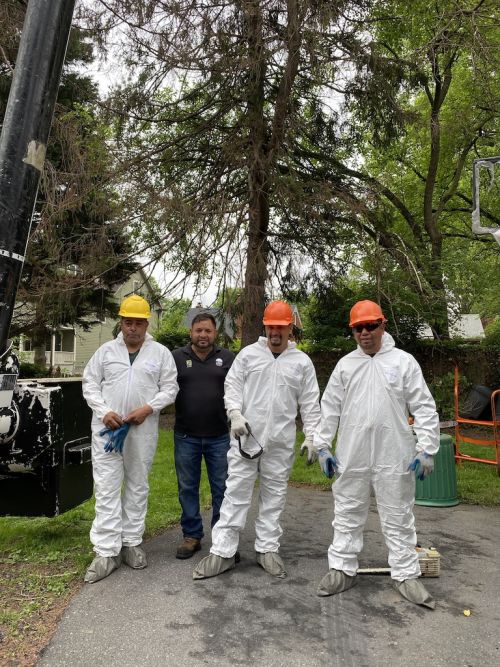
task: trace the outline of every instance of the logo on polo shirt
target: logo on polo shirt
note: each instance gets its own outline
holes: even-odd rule
[[[222,358],[216,358],[215,361],[216,365],[220,367],[223,365],[223,361]]]
[[[186,366],[189,368],[193,367],[192,366],[192,361],[191,359],[187,359],[186,362]]]

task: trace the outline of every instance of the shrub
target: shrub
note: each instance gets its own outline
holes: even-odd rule
[[[49,373],[48,369],[44,367],[33,364],[35,363],[25,362],[21,362],[20,365],[19,379],[26,379],[47,377]]]
[[[485,338],[483,344],[488,347],[492,347],[497,348],[500,352],[500,316],[498,316],[485,328]]]
[[[166,346],[169,350],[173,350],[177,348],[182,347],[188,344],[190,340],[189,333],[189,329],[185,328],[180,328],[173,330],[162,330],[155,335],[156,341]]]

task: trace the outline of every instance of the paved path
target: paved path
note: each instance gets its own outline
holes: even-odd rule
[[[440,578],[426,580],[426,584],[438,602],[435,612],[420,608],[402,599],[393,589],[388,576],[360,576],[357,587],[333,598],[316,597],[316,586],[327,570],[326,551],[331,538],[332,495],[318,489],[290,488],[283,520],[284,532],[281,551],[289,571],[286,580],[273,579],[254,563],[253,523],[250,519],[240,544],[242,559],[233,571],[212,579],[194,582],[191,576],[194,563],[207,553],[210,542],[206,538],[202,552],[186,562],[174,559],[179,532],[176,528],[146,543],[150,566],[144,571],[133,571],[124,565],[106,580],[84,588],[71,602],[53,639],[38,663],[40,667],[161,667],[235,666],[242,665],[273,667],[341,667],[500,666],[500,510],[461,505],[450,508],[415,507],[420,544],[434,546],[442,553]],[[360,567],[386,566],[386,551],[381,538],[375,506],[371,508]],[[462,615],[465,608],[472,611],[470,618]]]

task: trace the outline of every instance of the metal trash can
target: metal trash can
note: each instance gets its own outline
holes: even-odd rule
[[[457,493],[457,483],[453,443],[451,435],[441,434],[440,439],[440,447],[439,451],[434,458],[434,472],[423,481],[416,479],[415,502],[418,505],[440,507],[449,507],[459,504]]]

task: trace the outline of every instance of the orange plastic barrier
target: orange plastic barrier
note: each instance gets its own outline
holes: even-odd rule
[[[496,398],[500,393],[500,388],[492,392],[491,399],[491,408],[492,420],[475,420],[462,417],[459,416],[459,376],[458,367],[455,367],[454,395],[455,409],[455,457],[456,461],[471,461],[491,464],[497,466],[497,473],[500,477],[500,461],[499,457],[500,441],[500,415],[496,415]],[[491,447],[494,451],[494,458],[488,459],[471,456],[460,451],[460,447],[462,443],[466,443],[474,445]],[[482,437],[473,437],[469,435],[464,435],[462,429],[464,425],[471,427],[487,427],[492,429],[492,437],[488,438]]]

